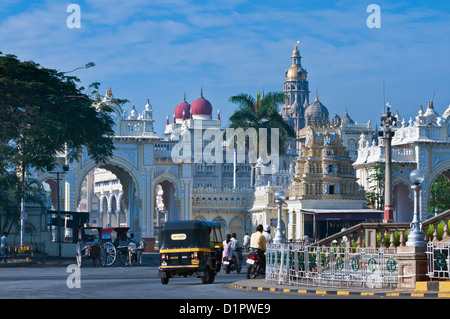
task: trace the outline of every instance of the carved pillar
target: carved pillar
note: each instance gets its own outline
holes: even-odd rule
[[[396,253],[395,258],[398,262],[399,279],[398,284],[398,289],[415,289],[416,282],[423,281],[427,281],[429,278],[426,276],[427,272],[427,263],[426,246],[399,246]]]

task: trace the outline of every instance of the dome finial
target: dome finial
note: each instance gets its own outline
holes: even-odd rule
[[[151,106],[148,98],[146,101],[145,110],[147,111],[151,110]]]
[[[318,101],[318,89],[317,87],[316,92],[315,101]]]
[[[201,86],[200,98],[203,98],[203,86]]]

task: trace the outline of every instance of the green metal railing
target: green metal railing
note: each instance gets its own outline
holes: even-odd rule
[[[310,246],[297,243],[273,244],[267,246],[266,282],[279,284],[332,287],[352,287],[359,286],[369,288],[396,288],[398,283],[398,262],[394,259],[395,250],[379,248],[375,250],[362,248],[333,246]]]

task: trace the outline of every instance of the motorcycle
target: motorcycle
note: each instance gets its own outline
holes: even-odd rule
[[[225,269],[226,274],[228,274],[232,271],[237,271],[237,273],[240,273],[241,271],[241,263],[238,264],[235,256],[233,254],[232,258],[224,257],[222,262],[223,266],[224,271]]]
[[[265,270],[263,264],[264,264],[264,260],[262,260],[256,251],[251,251],[248,256],[246,263],[248,264],[247,271],[247,279],[253,279],[257,278],[258,275],[265,275]]]

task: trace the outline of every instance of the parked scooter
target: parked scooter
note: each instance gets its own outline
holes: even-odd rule
[[[264,259],[258,255],[259,254],[255,251],[250,251],[246,263],[248,264],[247,271],[247,279],[253,279],[257,278],[258,275],[265,275],[265,264]]]

